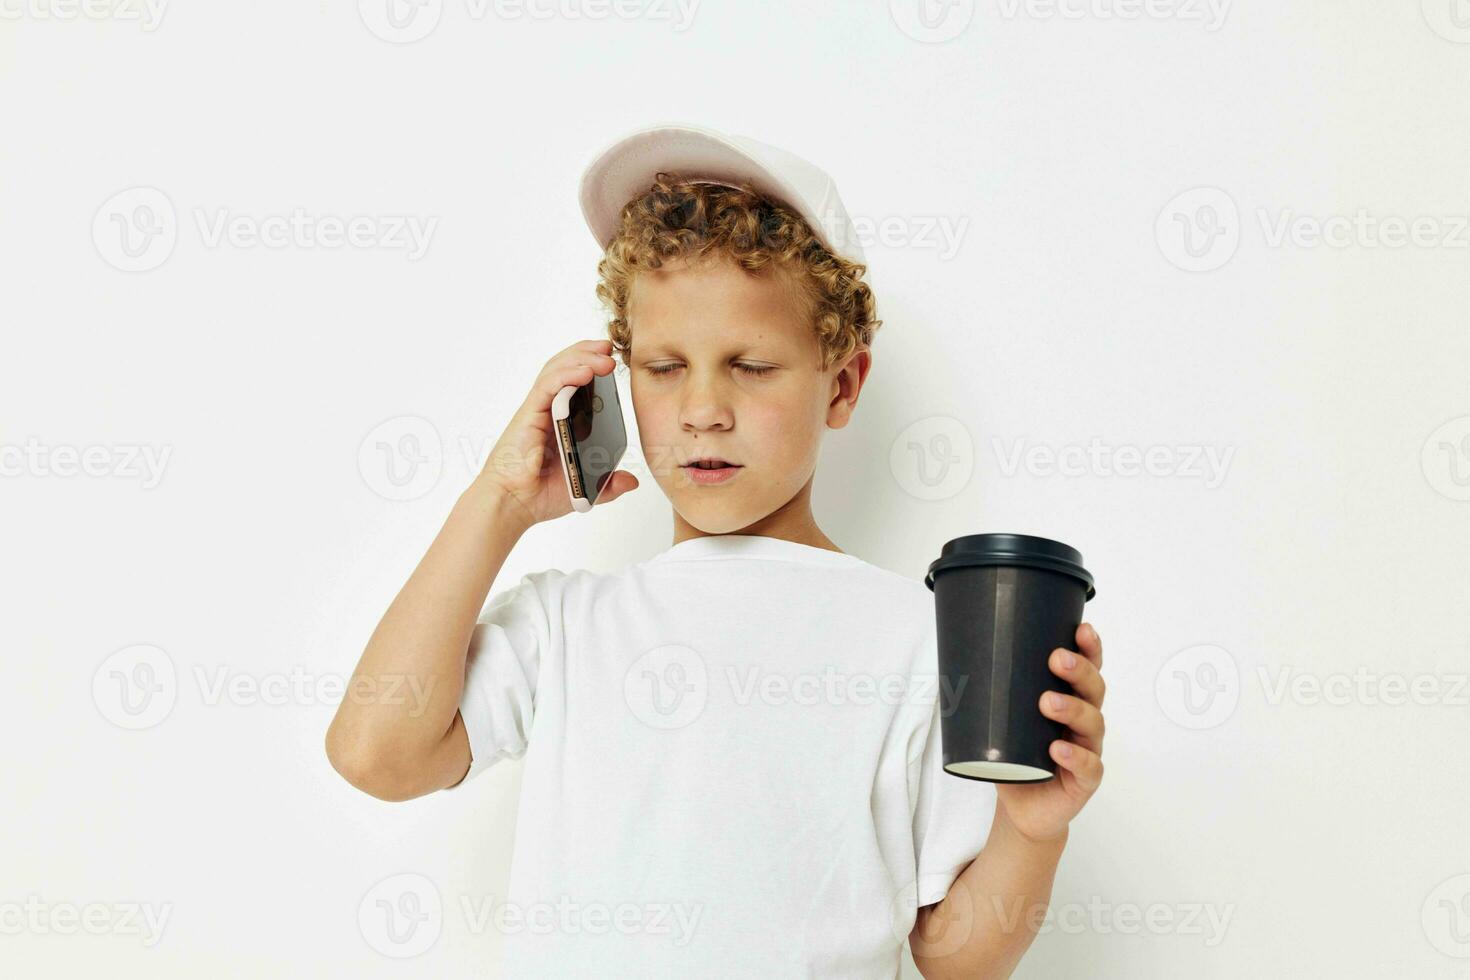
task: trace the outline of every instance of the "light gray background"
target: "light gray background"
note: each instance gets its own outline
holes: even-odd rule
[[[993,529],[1045,534],[1081,548],[1100,589],[1088,612],[1106,640],[1107,778],[1074,826],[1052,898],[1057,917],[1018,969],[1017,977],[1461,976],[1470,965],[1466,594],[1470,579],[1470,235],[1468,231],[1470,6],[1459,0],[1239,2],[1212,13],[1202,0],[1073,0],[1065,9],[1000,0],[940,4],[717,2],[603,8],[426,3],[391,28],[382,3],[166,4],[158,21],[130,6],[6,0],[0,25],[0,240],[5,366],[0,402],[6,775],[0,853],[0,957],[15,976],[482,976],[502,937],[474,927],[460,904],[502,897],[512,842],[519,763],[504,763],[463,794],[388,806],[356,793],[331,773],[320,746],[339,681],[547,357],[577,339],[604,336],[593,292],[597,251],[575,206],[576,177],[591,154],[627,129],[670,119],[702,122],[786,146],[829,169],[854,215],[886,230],[867,250],[884,326],[854,424],[828,438],[813,500],[820,525],[847,551],[917,579],[948,537]],[[643,489],[603,510],[533,529],[496,584],[545,567],[611,569],[669,546],[670,506],[646,473]],[[383,240],[335,248],[304,239],[269,248],[209,238],[221,213],[249,227],[297,208],[312,220],[436,223],[421,257]],[[383,955],[374,888],[402,873],[441,897],[432,945],[414,960]],[[1153,452],[1151,471],[1129,475],[1094,459],[1062,473],[1046,454],[1073,458],[1096,441],[1102,459]],[[63,916],[97,904],[97,935],[37,927],[26,903]],[[152,945],[125,917],[129,903],[169,916]],[[127,461],[142,450],[170,454],[156,482]],[[1418,241],[1394,247],[1383,220],[1418,223]],[[92,450],[92,474],[68,473],[67,454]],[[250,691],[297,677],[280,704]]]

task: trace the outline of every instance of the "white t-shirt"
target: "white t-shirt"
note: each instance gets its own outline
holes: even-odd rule
[[[503,975],[515,978],[895,978],[917,907],[939,901],[987,839],[996,800],[994,785],[946,774],[941,767],[938,712],[953,701],[939,681],[933,595],[924,584],[845,554],[760,535],[693,537],[615,573],[540,571],[491,596],[474,628],[461,707],[474,760],[465,782],[499,760],[525,758],[509,886],[489,925],[503,934]]]

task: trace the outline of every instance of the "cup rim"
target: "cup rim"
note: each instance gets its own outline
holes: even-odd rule
[[[1091,600],[1096,593],[1093,577],[1082,564],[1080,552],[1065,543],[1037,536],[1001,532],[967,535],[947,542],[940,557],[930,564],[924,579],[926,586],[933,591],[936,572],[959,567],[1016,566],[1058,572],[1080,581],[1086,588],[1085,600]]]

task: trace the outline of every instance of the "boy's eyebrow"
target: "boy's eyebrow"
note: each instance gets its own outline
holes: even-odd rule
[[[744,339],[727,349],[725,353],[730,356],[739,356],[749,353],[763,352],[772,354],[779,353],[779,348],[772,338],[762,337]],[[635,357],[645,356],[670,355],[682,356],[683,352],[673,343],[664,342],[642,345],[635,342],[632,346],[632,352]]]

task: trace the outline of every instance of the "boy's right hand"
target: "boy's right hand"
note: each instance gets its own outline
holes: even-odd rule
[[[583,386],[595,377],[610,374],[616,367],[611,340],[587,340],[576,343],[553,356],[542,369],[523,405],[519,408],[492,451],[476,481],[504,492],[517,503],[529,526],[568,514],[573,508],[560,463],[560,448],[551,414],[552,401],[565,385]],[[639,486],[638,480],[627,470],[614,471],[595,503],[600,506]]]

